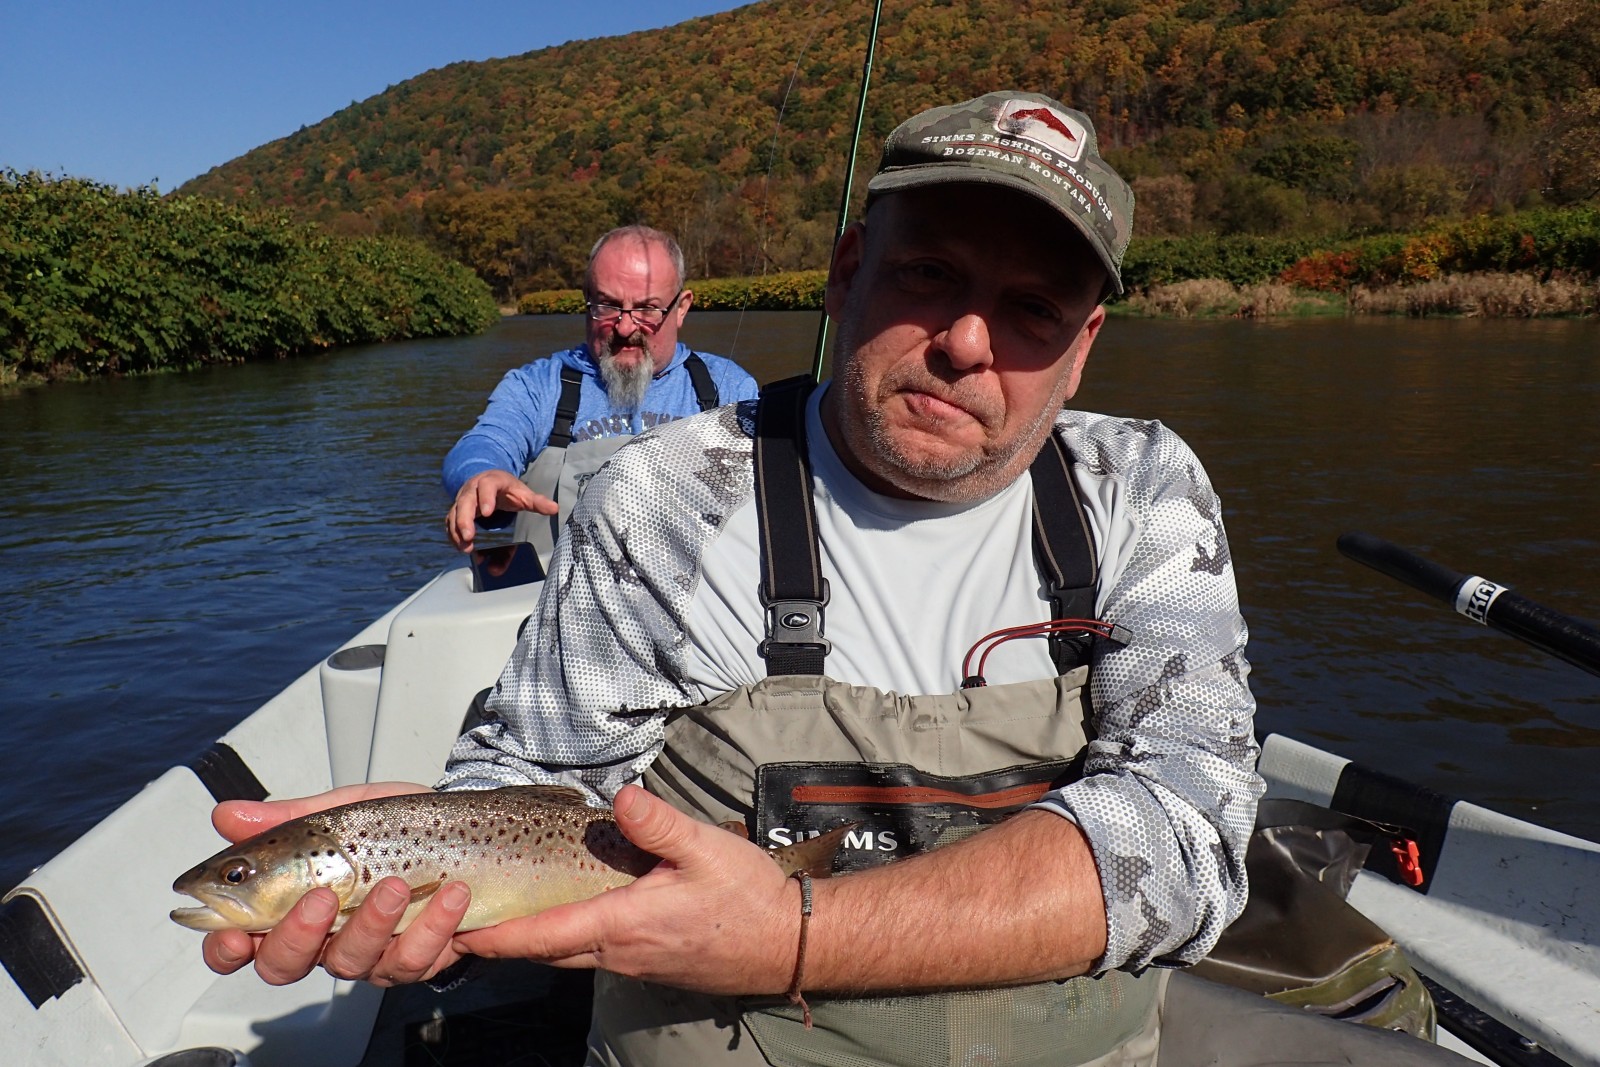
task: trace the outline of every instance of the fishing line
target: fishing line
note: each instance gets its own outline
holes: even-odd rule
[[[765,274],[770,257],[765,250],[768,227],[767,218],[769,211],[770,178],[775,166],[779,142],[788,103],[797,83],[804,58],[821,24],[821,20],[814,20],[813,27],[799,51],[775,122],[767,170],[763,177],[761,210],[760,245],[759,250],[762,256],[762,274]],[[729,350],[730,357],[736,356],[739,337],[750,300],[750,293],[748,287],[735,327],[734,337]]]
[[[857,152],[864,120],[864,115],[882,10],[882,0],[876,0],[872,25],[869,33],[863,67],[854,132],[845,172],[834,242],[835,248],[846,228]],[[811,373],[813,380],[820,383],[829,327],[829,317],[824,307],[820,321]]]

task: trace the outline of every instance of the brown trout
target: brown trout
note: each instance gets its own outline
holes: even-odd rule
[[[489,790],[417,793],[360,801],[291,820],[222,851],[180,876],[172,888],[204,905],[170,912],[174,922],[196,930],[240,929],[257,933],[273,928],[306,892],[321,885],[334,890],[341,904],[336,929],[382,878],[396,875],[410,884],[412,901],[399,924],[402,930],[447,880],[468,883],[473,897],[459,930],[472,930],[588,898],[633,882],[659,861],[624,838],[609,809],[589,807],[575,789],[530,784]],[[849,825],[770,853],[787,875],[802,870],[814,877],[826,877]]]

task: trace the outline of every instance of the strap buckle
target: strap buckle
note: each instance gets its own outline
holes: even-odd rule
[[[758,654],[768,658],[770,646],[777,645],[819,649],[824,656],[831,651],[831,642],[823,636],[825,606],[832,597],[828,581],[824,577],[821,581],[822,596],[820,600],[806,598],[768,599],[764,589],[759,594],[767,613],[766,636],[758,648]]]

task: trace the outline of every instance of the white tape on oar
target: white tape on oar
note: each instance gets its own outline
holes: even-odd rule
[[[1482,625],[1487,625],[1487,615],[1495,600],[1508,589],[1497,583],[1478,576],[1470,576],[1458,586],[1455,602],[1455,611]]]

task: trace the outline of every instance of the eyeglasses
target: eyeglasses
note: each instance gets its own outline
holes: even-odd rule
[[[623,314],[630,315],[636,325],[644,329],[653,330],[660,327],[668,314],[684,295],[685,290],[681,290],[664,307],[644,306],[626,308],[610,304],[590,302],[586,304],[588,318],[599,323],[609,323],[619,321]]]

